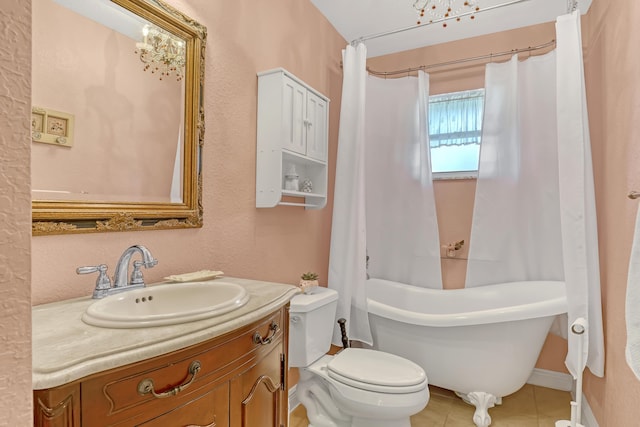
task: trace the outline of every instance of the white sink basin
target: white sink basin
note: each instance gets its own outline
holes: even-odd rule
[[[97,301],[88,307],[81,319],[86,323],[95,326],[110,328],[137,328],[170,325],[204,319],[224,314],[244,306],[250,298],[243,287],[232,283],[215,281],[209,282],[173,283],[141,288],[112,295]]]

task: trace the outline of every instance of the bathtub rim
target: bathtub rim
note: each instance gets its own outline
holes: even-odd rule
[[[536,302],[512,305],[504,307],[478,310],[459,313],[437,314],[422,313],[410,311],[389,305],[367,296],[368,313],[374,315],[404,323],[421,326],[442,327],[449,327],[479,325],[524,320],[534,318],[553,316],[567,313],[566,287],[564,281],[537,280],[535,281],[523,281],[503,283],[489,286],[514,286],[545,282],[562,288],[562,294]],[[473,291],[474,292],[481,292],[483,287],[479,287],[449,290],[431,289],[427,288],[421,289],[428,293]],[[414,288],[413,286],[382,279],[373,279],[393,284],[399,287],[409,287]]]

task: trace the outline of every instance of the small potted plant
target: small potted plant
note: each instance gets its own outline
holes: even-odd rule
[[[308,272],[301,275],[301,279],[299,285],[304,293],[309,293],[315,288],[319,285],[318,282],[318,274],[313,272]]]

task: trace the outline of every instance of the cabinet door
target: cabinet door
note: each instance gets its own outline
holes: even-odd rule
[[[230,415],[231,427],[286,427],[288,416],[284,402],[285,391],[281,385],[284,380],[282,376],[281,350],[278,346],[251,368],[232,380],[231,384]]]
[[[283,76],[283,92],[282,115],[283,136],[282,147],[300,154],[305,154],[306,136],[306,118],[304,113],[306,94],[306,89],[301,85],[286,76]]]
[[[309,157],[326,162],[327,150],[327,141],[328,137],[327,130],[327,109],[328,105],[326,101],[313,93],[308,91],[307,96],[306,108],[307,140],[306,153]]]

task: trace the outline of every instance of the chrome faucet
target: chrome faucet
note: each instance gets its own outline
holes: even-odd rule
[[[111,282],[107,274],[107,265],[101,264],[97,266],[79,267],[76,269],[77,274],[86,274],[95,272],[99,273],[93,293],[93,298],[98,299],[112,294],[121,292],[132,289],[140,288],[145,286],[144,281],[140,267],[150,268],[156,265],[158,262],[151,254],[147,248],[141,245],[135,245],[126,249],[117,263],[113,282],[115,286],[111,286]],[[128,271],[130,262],[132,257],[138,251],[142,257],[142,261],[134,261],[130,280],[128,280]]]
[[[157,264],[158,262],[151,254],[147,248],[141,245],[135,245],[126,249],[120,258],[116,266],[114,277],[114,288],[118,289],[125,287],[131,288],[138,287],[144,287],[145,285],[140,267],[151,268]],[[128,282],[128,271],[130,260],[135,252],[139,252],[142,257],[143,261],[134,261],[133,265],[134,269],[131,275],[131,280]]]

